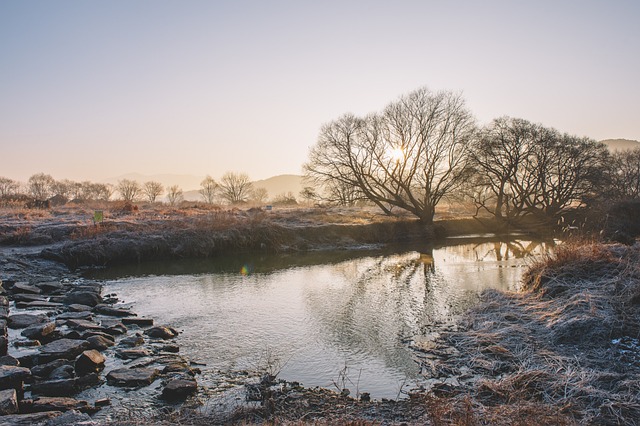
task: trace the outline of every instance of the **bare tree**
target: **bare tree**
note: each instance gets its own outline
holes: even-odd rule
[[[243,203],[247,201],[253,189],[253,186],[248,175],[245,173],[226,172],[221,179],[220,187],[221,197],[229,203],[234,204]]]
[[[164,188],[162,184],[158,182],[154,181],[149,181],[144,183],[142,190],[144,194],[149,202],[154,203],[159,196],[164,192]]]
[[[633,199],[640,199],[640,147],[633,150],[620,151],[613,154],[609,172],[611,190],[609,191],[612,196],[620,198]]]
[[[44,201],[51,197],[53,193],[53,185],[55,184],[55,180],[49,175],[43,173],[39,173],[31,176],[27,182],[27,186],[29,194],[35,199],[39,201]]]
[[[207,175],[201,183],[201,189],[198,191],[203,198],[205,202],[209,204],[213,204],[217,195],[219,186],[217,182],[214,179]]]
[[[336,187],[356,188],[361,196],[370,200],[389,215],[393,206],[409,211],[427,224],[432,223],[436,206],[444,196],[461,187],[467,175],[469,146],[475,131],[474,119],[460,96],[449,92],[433,93],[424,88],[412,92],[387,106],[382,113],[360,118],[348,114],[322,127],[317,144],[312,148],[309,161],[305,166],[306,177],[323,186],[331,183]]]
[[[259,188],[254,188],[254,189],[251,194],[251,197],[252,201],[258,204],[262,204],[266,202],[269,196],[267,189],[262,187],[257,187]]]
[[[179,203],[183,200],[183,190],[177,185],[173,185],[168,188],[167,193],[167,197],[170,205],[173,206]]]
[[[130,202],[132,202],[137,199],[141,192],[141,188],[138,182],[134,180],[124,179],[118,181],[116,188],[123,200]]]
[[[0,198],[5,199],[10,197],[14,195],[18,192],[20,185],[18,182],[11,179],[10,178],[0,177]]]

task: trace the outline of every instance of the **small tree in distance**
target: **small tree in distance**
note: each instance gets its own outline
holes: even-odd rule
[[[141,187],[136,180],[123,179],[117,182],[116,189],[120,194],[123,200],[130,202],[133,202],[139,195],[141,191]]]
[[[226,172],[222,177],[220,185],[221,197],[231,204],[243,203],[247,201],[253,189],[253,186],[248,175],[245,173]]]
[[[199,192],[205,202],[209,204],[213,204],[215,200],[218,191],[219,185],[211,176],[207,175],[201,183],[201,188]]]
[[[46,200],[51,197],[55,180],[49,175],[43,173],[39,173],[31,176],[28,181],[27,185],[28,191],[33,198],[37,200],[42,201]]]
[[[149,181],[144,183],[143,190],[144,194],[149,202],[154,203],[158,197],[164,192],[164,188],[162,184],[158,182],[154,181]]]
[[[168,200],[170,205],[173,206],[181,202],[184,198],[182,189],[177,185],[173,185],[168,188],[167,195]]]
[[[18,182],[11,179],[10,178],[0,177],[0,198],[7,198],[17,193],[20,186]]]
[[[253,202],[257,204],[262,204],[266,202],[268,198],[269,194],[267,189],[262,187],[258,187],[253,190],[252,195],[251,197]]]

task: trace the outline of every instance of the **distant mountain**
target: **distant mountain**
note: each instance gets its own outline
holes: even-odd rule
[[[254,188],[263,188],[267,190],[268,194],[268,199],[272,199],[279,195],[291,192],[297,199],[302,188],[303,190],[302,176],[298,175],[278,175],[271,178],[255,181],[253,183]],[[196,190],[184,191],[183,195],[185,200],[190,201],[201,201],[202,199],[199,193],[199,189],[194,189]],[[197,183],[196,187],[199,188],[202,177]]]
[[[145,175],[137,173],[129,173],[122,175],[109,178],[104,180],[103,183],[117,184],[118,181],[124,179],[134,180],[142,184],[149,181],[155,181],[160,183],[166,188],[170,186],[177,185],[186,191],[195,189],[200,187],[200,182],[205,178],[203,176],[168,174],[149,175]]]
[[[606,139],[599,142],[606,144],[609,150],[613,152],[633,149],[640,148],[640,141],[635,140],[621,139]]]

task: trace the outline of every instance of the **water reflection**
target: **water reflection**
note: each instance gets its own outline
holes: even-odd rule
[[[417,379],[418,371],[406,342],[439,322],[452,320],[476,301],[479,293],[486,288],[513,289],[523,272],[523,255],[541,253],[553,247],[554,242],[512,241],[457,241],[442,247],[417,247],[412,250],[352,251],[306,254],[294,257],[268,256],[241,256],[213,261],[137,266],[136,277],[113,279],[107,282],[106,292],[116,292],[121,298],[134,303],[136,312],[156,318],[158,323],[169,323],[183,330],[179,342],[188,356],[207,362],[210,369],[253,368],[266,348],[272,348],[286,364],[282,367],[281,378],[300,381],[306,385],[331,387],[344,365],[349,367],[350,377],[359,390],[369,392],[375,397],[396,398],[399,386],[408,378],[410,383]],[[130,274],[131,270],[121,268],[99,271],[96,276],[106,278],[111,274]]]

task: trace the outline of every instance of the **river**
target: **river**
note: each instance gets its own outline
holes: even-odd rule
[[[277,373],[280,378],[300,382],[308,387],[349,388],[353,395],[366,391],[374,398],[396,398],[404,396],[408,390],[420,385],[421,377],[410,347],[411,341],[442,323],[451,322],[478,300],[478,295],[486,288],[516,289],[530,256],[547,252],[555,243],[514,239],[507,242],[480,236],[448,240],[440,247],[421,246],[349,250],[295,254],[251,254],[196,261],[160,262],[94,271],[91,278],[104,280],[104,293],[114,293],[140,315],[154,318],[157,324],[171,325],[182,332],[176,340],[185,356],[204,364],[199,382],[204,387],[214,388],[220,385],[220,371],[263,369]]]

